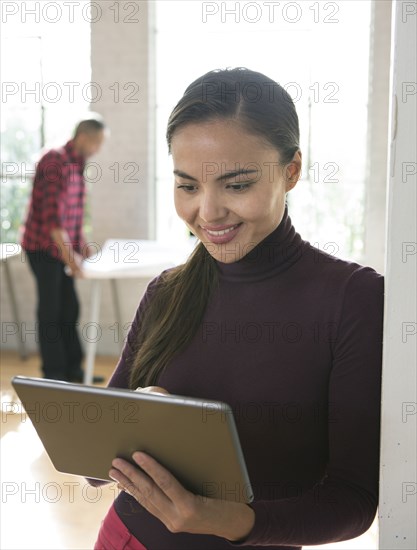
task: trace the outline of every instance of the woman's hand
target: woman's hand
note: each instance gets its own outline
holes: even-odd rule
[[[244,538],[252,529],[255,519],[255,514],[252,508],[245,504],[201,496],[186,490],[170,472],[149,455],[143,452],[136,451],[132,456],[133,460],[139,465],[141,470],[124,459],[116,458],[112,461],[112,467],[108,475],[118,483],[119,488],[127,492],[152,514],[163,522],[170,532],[174,533],[185,532],[199,534],[209,534],[219,536],[234,541]]]
[[[165,395],[171,395],[168,391],[161,387],[157,386],[148,386],[146,387],[139,387],[134,391],[137,391],[147,393],[147,392],[151,393],[155,393]]]

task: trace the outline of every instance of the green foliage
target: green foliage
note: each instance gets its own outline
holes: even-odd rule
[[[32,111],[23,108],[5,109],[4,127],[1,133],[1,164],[3,172],[1,176],[1,242],[18,242],[19,237],[18,230],[24,216],[32,185],[33,174],[36,159],[39,153],[41,143],[40,124],[40,113]],[[38,127],[33,130],[33,117],[38,115]],[[29,119],[31,124],[28,124]]]

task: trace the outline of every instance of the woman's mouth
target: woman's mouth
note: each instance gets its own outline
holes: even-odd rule
[[[234,238],[238,232],[240,227],[243,222],[239,222],[241,223],[236,224],[225,229],[215,231],[215,230],[203,228],[203,229],[208,237],[209,241],[216,244],[222,244],[228,242]]]

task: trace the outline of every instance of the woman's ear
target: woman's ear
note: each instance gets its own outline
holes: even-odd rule
[[[302,154],[299,149],[295,154],[292,161],[287,165],[286,170],[286,192],[290,190],[295,186],[301,175],[302,161]]]

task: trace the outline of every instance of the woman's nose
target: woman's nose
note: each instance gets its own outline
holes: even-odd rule
[[[217,220],[224,219],[227,209],[220,196],[216,191],[211,191],[202,193],[199,211],[200,218],[206,222],[209,223]]]

